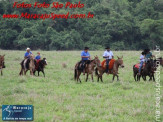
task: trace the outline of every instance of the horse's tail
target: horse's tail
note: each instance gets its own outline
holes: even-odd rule
[[[74,72],[74,80],[76,80],[77,76],[77,69],[75,67]]]
[[[95,71],[95,75],[98,76],[98,69],[96,67]]]

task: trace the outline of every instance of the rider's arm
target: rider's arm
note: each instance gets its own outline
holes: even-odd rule
[[[84,56],[84,55],[83,51],[81,54],[81,58],[89,58],[90,56],[91,55],[87,56]]]
[[[89,58],[91,56],[81,56],[81,58]]]

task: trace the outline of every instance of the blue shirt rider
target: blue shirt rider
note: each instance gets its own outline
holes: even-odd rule
[[[30,56],[32,53],[29,47],[28,49],[27,47],[26,52],[24,55],[25,60],[26,59],[30,59]]]
[[[41,59],[40,52],[37,52],[38,55],[34,58],[37,60],[40,60]]]
[[[85,68],[87,63],[89,63],[90,59],[90,55],[88,51],[90,49],[87,47],[85,47],[83,51],[81,53],[81,57],[82,61],[81,62],[82,66],[81,67],[83,70],[83,75],[85,75]]]
[[[30,55],[32,55],[31,49],[29,47],[28,49],[27,47],[26,52],[24,55],[24,59],[21,63],[22,67],[24,64],[24,68],[27,69],[26,64],[28,61],[29,63]]]

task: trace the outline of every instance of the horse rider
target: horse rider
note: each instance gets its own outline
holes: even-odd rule
[[[150,53],[150,49],[146,49],[144,50],[145,56],[145,62],[146,62],[151,59],[152,59],[153,56],[151,52]]]
[[[109,64],[110,60],[114,58],[113,52],[110,50],[110,47],[107,47],[105,48],[106,50],[103,55],[103,58],[106,59],[106,72],[110,71],[109,70]]]
[[[41,60],[40,52],[37,52],[37,56],[35,57],[36,63],[36,70],[38,68],[40,60]]]
[[[24,53],[24,58],[23,62],[24,68],[26,68],[25,65],[27,62],[28,60],[29,62],[30,56],[31,55],[32,55],[31,49],[29,48],[27,48],[26,51],[25,55]]]
[[[141,74],[141,70],[145,61],[145,54],[146,53],[142,52],[140,58],[140,63],[139,72],[139,76]]]
[[[88,51],[90,49],[87,47],[85,47],[83,51],[81,53],[81,61],[80,65],[81,63],[81,67],[83,70],[83,75],[85,75],[85,72],[86,64],[89,64],[90,62],[90,55]]]
[[[35,57],[36,61],[41,60],[40,52],[37,52],[37,56]]]

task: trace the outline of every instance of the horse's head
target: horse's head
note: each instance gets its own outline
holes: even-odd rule
[[[6,67],[4,66],[4,62],[5,58],[4,60],[5,55],[1,56],[0,54],[0,65],[1,63],[2,67]]]
[[[120,65],[123,69],[124,68],[123,59],[123,55],[121,58],[117,56],[118,60],[117,60],[119,67]]]
[[[94,61],[97,66],[101,66],[101,63],[97,55],[96,55],[94,59]]]
[[[30,56],[31,61],[32,60],[34,60],[34,55],[32,53]]]
[[[48,64],[46,58],[43,58],[43,64],[46,65]]]

